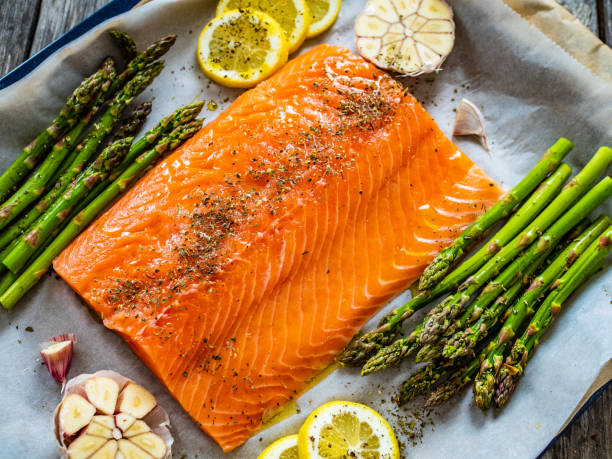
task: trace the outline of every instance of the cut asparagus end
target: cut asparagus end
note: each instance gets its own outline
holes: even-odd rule
[[[96,411],[95,407],[83,397],[77,394],[72,394],[65,398],[62,404],[59,414],[59,419],[60,425],[64,434],[69,436],[73,435],[90,423]]]
[[[358,17],[355,24],[358,52],[365,58],[381,68],[407,76],[413,76],[438,71],[454,45],[455,29],[452,10],[443,0],[369,0],[363,11]]]
[[[118,403],[118,409],[120,412],[129,414],[137,418],[142,418],[152,410],[157,404],[153,395],[143,387],[134,383],[128,383],[119,396]]]
[[[122,432],[126,432],[136,420],[135,416],[125,413],[119,413],[115,415],[115,421],[116,425]]]
[[[97,451],[108,441],[105,438],[87,435],[82,435],[71,443],[67,451],[70,459],[86,459],[93,455]]]
[[[88,399],[98,410],[105,414],[110,415],[114,414],[119,394],[119,385],[113,379],[105,377],[94,377],[89,379],[85,385],[85,391]]]

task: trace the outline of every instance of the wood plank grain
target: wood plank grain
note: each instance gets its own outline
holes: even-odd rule
[[[612,46],[612,0],[599,0],[601,4],[599,22],[601,26],[600,35],[609,46]]]
[[[568,11],[578,19],[598,37],[599,33],[597,17],[597,0],[557,0],[559,4],[566,8]]]
[[[42,0],[27,0],[25,1],[0,1],[0,75],[3,75],[15,67],[28,58],[33,36],[32,32],[36,25],[40,4]]]
[[[573,458],[578,459],[608,459],[612,457],[612,384],[585,411],[572,423],[564,433],[539,459]]]
[[[40,17],[32,42],[31,55],[43,48],[49,43],[90,15],[98,9],[107,4],[111,0],[41,0]],[[22,3],[32,3],[27,0]]]

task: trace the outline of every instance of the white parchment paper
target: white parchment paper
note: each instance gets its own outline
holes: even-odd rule
[[[439,76],[405,80],[442,128],[450,136],[455,107],[464,96],[483,109],[492,154],[471,140],[455,139],[460,148],[504,186],[514,185],[560,135],[570,138],[576,146],[566,160],[578,170],[600,145],[612,144],[612,88],[498,0],[451,0],[457,27],[456,45]],[[0,427],[0,457],[41,458],[57,457],[51,429],[51,413],[60,399],[59,387],[41,363],[37,343],[59,333],[74,332],[78,337],[71,375],[112,368],[150,388],[169,413],[176,438],[175,455],[202,458],[253,458],[270,442],[282,435],[296,432],[307,415],[319,404],[338,398],[364,402],[381,411],[397,427],[398,419],[410,420],[423,401],[419,400],[400,410],[389,400],[414,363],[408,361],[402,368],[362,379],[354,368],[337,370],[296,401],[301,412],[261,432],[233,453],[224,455],[214,442],[200,430],[120,338],[104,328],[66,284],[50,274],[11,313],[0,311],[0,403],[3,417]],[[612,285],[612,273],[608,267],[588,287],[582,289],[541,344],[509,405],[502,411],[480,412],[472,403],[470,390],[424,419],[434,422],[421,429],[418,419],[413,430],[423,438],[414,442],[398,428],[399,440],[406,443],[405,457],[532,457],[538,454],[560,429],[603,368],[612,363],[612,309],[608,290]],[[31,75],[0,93],[0,168],[4,170],[24,146],[50,122],[67,95],[85,75],[93,71],[106,54],[116,54],[105,32],[110,26],[122,28],[133,35],[141,47],[166,34],[178,33],[178,42],[166,58],[167,68],[140,100],[153,100],[154,108],[146,129],[177,106],[199,99],[216,100],[220,110],[203,112],[210,121],[240,93],[209,82],[199,71],[195,58],[196,39],[202,27],[213,16],[216,2],[209,0],[156,0],[100,26],[51,57]],[[299,53],[323,41],[354,48],[353,23],[365,0],[344,0],[340,16],[331,31],[305,43]],[[388,305],[385,311],[409,298],[407,293]],[[422,315],[417,315],[407,326],[413,325]]]

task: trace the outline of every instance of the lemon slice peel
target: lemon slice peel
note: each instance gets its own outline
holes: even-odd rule
[[[294,434],[282,438],[269,445],[256,459],[298,459],[298,435]]]
[[[341,0],[306,0],[306,2],[310,11],[311,23],[307,34],[307,38],[312,38],[321,34],[328,30],[333,25],[337,18],[341,7]]]

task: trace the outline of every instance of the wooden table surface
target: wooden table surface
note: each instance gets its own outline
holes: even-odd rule
[[[31,56],[65,32],[98,9],[106,4],[111,0],[0,0],[0,75],[3,75]],[[559,458],[612,458],[612,384],[569,426],[558,440],[541,457],[546,459]],[[604,42],[612,46],[612,0],[559,0],[563,5]]]

